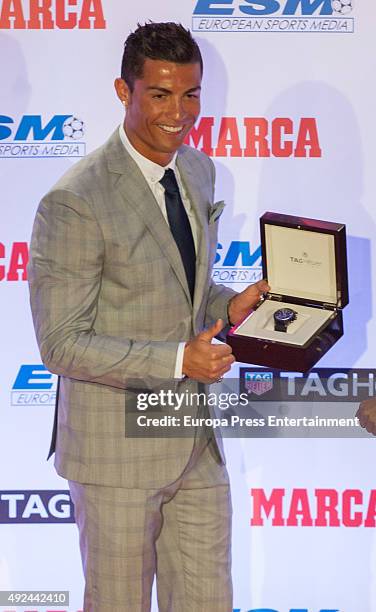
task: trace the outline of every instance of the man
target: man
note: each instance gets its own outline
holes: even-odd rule
[[[85,578],[85,612],[149,611],[152,582],[156,573],[160,612],[229,612],[233,609],[230,567],[230,532],[231,510],[228,481],[220,447],[211,432],[198,429],[193,437],[139,439],[127,434],[127,417],[137,401],[137,392],[155,389],[169,380],[180,391],[197,391],[199,384],[217,381],[229,370],[234,360],[229,345],[210,343],[229,320],[235,325],[259,299],[268,284],[261,282],[238,294],[211,281],[211,272],[217,245],[218,205],[213,204],[215,167],[205,155],[182,144],[199,115],[202,61],[198,46],[182,26],[171,23],[149,24],[138,28],[126,41],[120,78],[115,80],[116,93],[126,109],[125,121],[105,145],[74,166],[42,200],[37,213],[32,240],[29,273],[33,318],[43,361],[50,370],[60,375],[60,386],[55,466],[59,474],[67,478],[75,507]]]

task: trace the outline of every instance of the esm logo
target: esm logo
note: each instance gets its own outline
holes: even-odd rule
[[[85,144],[81,141],[84,135],[84,124],[82,120],[72,114],[56,115],[46,120],[40,115],[25,115],[16,121],[12,116],[0,115],[0,157],[14,158],[62,157],[82,157],[85,153]]]
[[[22,364],[19,370],[13,385],[11,393],[11,406],[39,406],[54,405],[56,398],[56,377],[47,370],[43,364]]]
[[[297,15],[310,16],[316,14],[329,16],[333,14],[332,0],[286,0],[282,1],[272,0],[208,0],[198,0],[194,12],[197,15],[217,15],[226,16],[233,15],[236,8],[241,15],[252,16],[261,16],[278,14],[289,16]]]
[[[257,246],[254,250],[249,241],[232,241],[229,245],[225,246],[218,242],[216,256],[213,267],[212,278],[217,282],[224,282],[228,284],[249,283],[256,282],[262,278],[261,257],[261,246]]]
[[[352,33],[354,29],[354,19],[348,15],[352,12],[354,0],[202,0],[198,0],[194,8],[192,30],[197,31],[233,31],[266,32],[270,31],[289,32],[333,32]]]

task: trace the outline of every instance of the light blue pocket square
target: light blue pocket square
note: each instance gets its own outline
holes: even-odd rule
[[[208,214],[209,224],[216,222],[219,218],[223,211],[225,206],[225,203],[223,200],[216,202],[209,208]]]

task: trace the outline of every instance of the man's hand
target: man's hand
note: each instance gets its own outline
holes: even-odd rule
[[[364,428],[370,433],[376,435],[376,399],[369,399],[362,402],[361,403],[357,412],[356,415],[359,419],[360,425]]]
[[[259,301],[263,293],[267,292],[270,288],[266,280],[262,280],[250,286],[243,291],[239,293],[230,300],[228,308],[229,321],[233,326],[241,321]]]
[[[210,328],[202,332],[195,337],[185,346],[182,371],[188,377],[203,383],[214,383],[230,370],[232,364],[235,360],[230,346],[226,344],[211,344],[213,338],[220,333],[224,326],[224,322],[219,318],[216,323]]]

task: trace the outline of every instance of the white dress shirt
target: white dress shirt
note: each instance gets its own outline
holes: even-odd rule
[[[165,203],[164,188],[160,182],[166,170],[170,168],[174,171],[177,181],[181,197],[189,219],[196,251],[197,253],[197,224],[192,207],[186,192],[182,183],[176,163],[177,152],[175,153],[170,163],[164,167],[159,165],[145,157],[135,149],[129,140],[122,124],[119,127],[119,132],[120,138],[126,150],[137,164],[149,186],[162,213],[168,225],[168,218]],[[185,342],[180,342],[178,347],[175,366],[174,379],[180,379],[184,377],[182,371]]]

